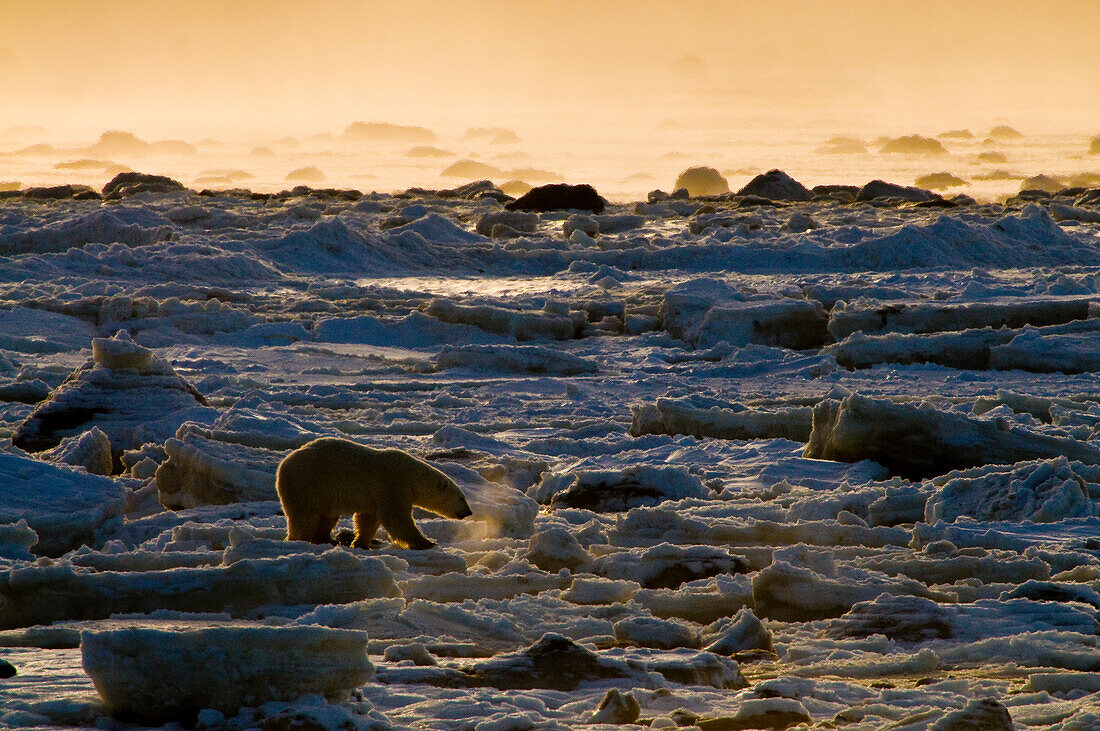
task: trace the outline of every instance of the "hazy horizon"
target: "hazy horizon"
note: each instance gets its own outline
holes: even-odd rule
[[[842,129],[857,126],[869,133],[901,133],[913,128],[956,127],[1005,122],[1043,133],[1100,133],[1100,54],[1091,37],[1100,5],[1082,0],[1034,4],[994,2],[861,3],[848,0],[829,3],[656,2],[408,3],[340,2],[318,5],[295,3],[150,2],[4,2],[0,2],[0,94],[17,102],[0,106],[0,127],[40,125],[62,138],[117,128],[151,136],[196,139],[234,132],[289,134],[337,132],[353,120],[377,120],[457,131],[466,127],[500,125],[535,134],[567,123],[581,132],[588,126],[616,125],[631,136],[671,119],[691,124],[763,113],[774,126],[802,126],[807,119],[823,119]]]
[[[988,171],[976,164],[982,138],[996,124],[1009,124],[1026,135],[1005,160],[1013,175],[1092,172],[1096,165],[1084,153],[1090,136],[1100,133],[1100,54],[1091,38],[1100,3],[1064,0],[1037,7],[1023,2],[853,2],[692,2],[673,5],[655,2],[411,3],[340,2],[317,6],[295,3],[150,2],[21,3],[0,0],[0,99],[0,179],[37,183],[68,181],[102,183],[112,168],[78,170],[63,164],[80,159],[105,130],[124,130],[148,141],[181,139],[201,148],[193,157],[91,156],[110,165],[178,175],[190,182],[222,168],[244,169],[258,188],[279,187],[296,167],[318,166],[329,183],[374,189],[453,184],[439,172],[464,157],[494,163],[506,174],[518,168],[539,167],[572,182],[594,182],[622,197],[669,185],[675,172],[693,164],[714,165],[734,178],[778,166],[812,182],[863,182],[870,176],[889,176],[901,183],[940,169],[967,176]],[[354,120],[423,126],[438,132],[447,160],[408,160],[408,146],[383,149],[343,146],[339,134]],[[901,160],[874,155],[879,135],[934,135],[960,128],[973,130],[975,141],[950,148],[952,159]],[[814,156],[833,134],[852,135],[870,146],[868,156]],[[521,143],[501,146],[462,138],[470,127],[501,127],[517,131]],[[59,148],[53,157],[24,160],[6,153],[40,142]],[[275,145],[277,157],[256,156],[255,148]],[[289,134],[306,142],[280,146],[275,142]],[[1011,186],[982,190],[970,192],[1000,196]]]

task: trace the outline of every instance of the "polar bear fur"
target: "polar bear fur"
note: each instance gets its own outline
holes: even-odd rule
[[[327,437],[314,440],[293,451],[282,460],[277,470],[276,487],[287,521],[287,540],[303,540],[315,543],[330,543],[332,530],[342,515],[353,514],[355,530],[353,547],[368,548],[380,524],[395,543],[413,549],[430,548],[436,544],[421,533],[412,519],[412,508],[418,507],[447,518],[461,519],[472,514],[468,503],[457,484],[438,469],[398,449],[375,449],[344,439]]]

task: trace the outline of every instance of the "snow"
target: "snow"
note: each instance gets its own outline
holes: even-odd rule
[[[0,726],[108,727],[128,722],[124,708],[196,728],[573,728],[590,721],[707,728],[801,724],[925,729],[1008,711],[1019,728],[1093,728],[1099,718],[1096,609],[1100,604],[1100,405],[1095,386],[1100,266],[1094,196],[924,208],[893,202],[788,201],[781,208],[738,197],[611,204],[604,214],[505,212],[488,183],[455,192],[352,195],[300,190],[273,197],[143,193],[120,202],[3,199],[0,210],[0,431],[24,445],[0,451],[0,656],[19,671],[0,686]],[[407,451],[434,464],[458,483],[475,513],[461,522],[415,512],[414,521],[439,545],[431,550],[361,549],[289,541],[273,481],[278,462],[289,451],[323,434]],[[333,540],[346,545],[353,523],[344,517]]]

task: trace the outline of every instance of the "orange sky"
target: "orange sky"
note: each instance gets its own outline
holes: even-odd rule
[[[700,119],[758,109],[789,125],[823,114],[888,131],[1008,120],[1046,131],[1100,132],[1100,45],[1095,40],[1100,1],[994,2],[988,0],[854,1],[599,2],[595,0],[444,2],[242,2],[199,0],[173,2],[0,0],[0,127],[31,123],[72,135],[117,127],[149,135],[194,138],[236,128],[301,134],[338,130],[356,118],[455,128],[496,123],[523,128],[565,125],[620,125],[638,132],[669,118]]]

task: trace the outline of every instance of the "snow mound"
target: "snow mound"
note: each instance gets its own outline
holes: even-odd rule
[[[93,358],[82,365],[42,404],[19,426],[12,439],[16,446],[31,452],[42,451],[57,446],[63,438],[81,434],[96,426],[108,436],[114,456],[119,458],[124,450],[137,448],[146,442],[161,442],[173,435],[182,423],[188,420],[212,420],[216,412],[207,406],[205,398],[166,362],[151,351],[134,343],[125,331],[121,331],[113,338],[93,339]]]
[[[126,504],[126,490],[115,481],[79,470],[64,468],[12,453],[0,453],[0,482],[3,499],[0,503],[0,526],[24,521],[38,536],[36,553],[57,556],[86,543],[95,544],[100,542],[105,531],[122,520],[121,516]]]
[[[60,252],[94,243],[120,243],[129,247],[147,246],[170,238],[172,229],[166,225],[147,225],[154,216],[140,209],[102,209],[87,214],[74,216],[42,227],[0,234],[0,254],[7,256],[18,254]],[[161,217],[155,216],[163,224],[168,222]]]
[[[0,346],[5,350],[11,350],[26,353],[43,353],[64,352],[86,348],[88,343],[96,334],[94,327],[75,317],[58,313],[22,307],[15,307],[0,312]]]
[[[1097,504],[1090,499],[1088,487],[1065,457],[1050,460],[1023,462],[1010,466],[988,466],[952,472],[932,480],[937,489],[926,502],[925,523],[940,521],[953,522],[958,518],[964,516],[980,521],[1033,522],[1054,522],[1065,518],[1097,516]]]
[[[225,715],[273,701],[293,701],[303,695],[318,694],[333,702],[345,701],[353,689],[371,680],[375,671],[366,654],[367,633],[359,631],[310,626],[302,627],[220,627],[180,631],[139,628],[81,632],[82,664],[112,714],[148,722],[186,721],[200,710],[213,709]]]

